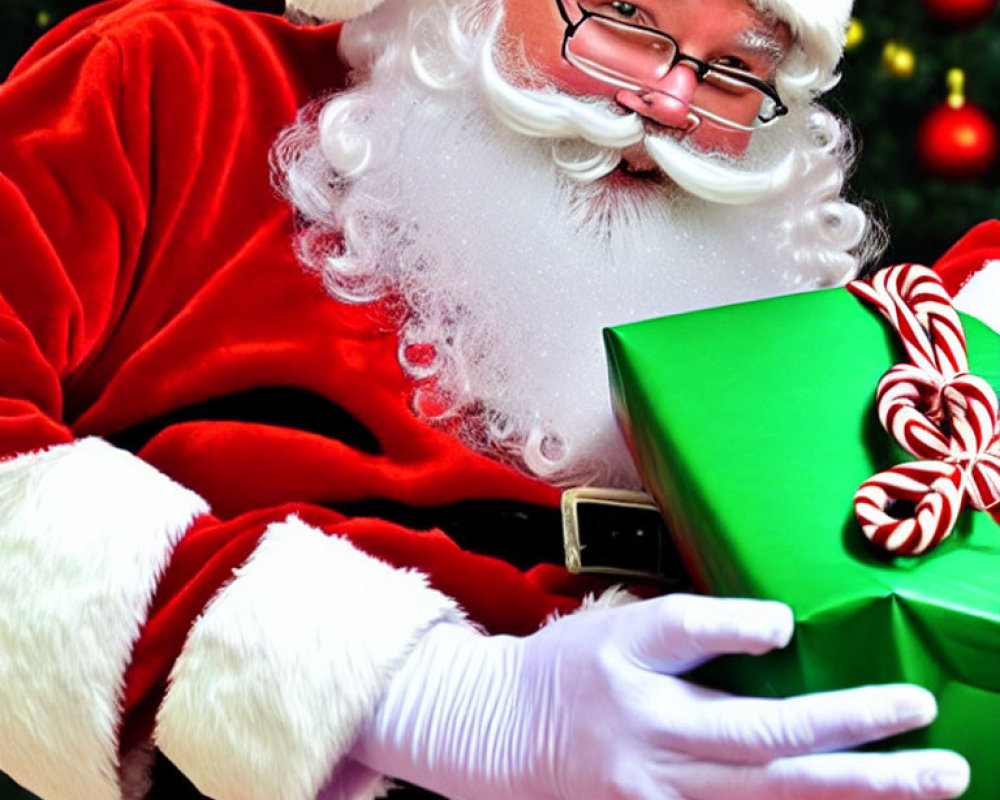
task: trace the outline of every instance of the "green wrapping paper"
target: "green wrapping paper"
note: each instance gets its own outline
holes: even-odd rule
[[[648,490],[656,498],[694,583],[712,594],[780,599],[792,606],[798,624],[788,649],[759,658],[735,657],[716,660],[699,679],[744,694],[779,696],[872,683],[906,681],[921,684],[937,694],[940,710],[934,725],[889,742],[888,746],[953,748],[973,764],[969,800],[999,800],[1000,780],[1000,527],[988,514],[964,509],[952,537],[922,557],[896,558],[875,551],[864,538],[853,515],[853,496],[860,483],[882,470],[911,459],[878,424],[874,395],[883,372],[906,357],[889,325],[845,290],[836,289],[720,308],[623,326],[605,331],[615,408]],[[971,371],[1000,388],[1000,337],[976,320],[964,316]]]

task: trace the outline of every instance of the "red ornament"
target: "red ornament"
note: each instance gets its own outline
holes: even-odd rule
[[[996,4],[996,0],[924,0],[924,4],[929,14],[937,20],[957,27],[974,25],[983,21],[991,14]]]
[[[996,124],[986,112],[965,100],[963,90],[964,77],[959,69],[949,72],[950,95],[947,102],[930,111],[919,127],[916,138],[917,153],[922,166],[934,176],[950,179],[971,179],[982,177],[996,161],[998,136]]]

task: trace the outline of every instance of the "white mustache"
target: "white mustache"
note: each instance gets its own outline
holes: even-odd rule
[[[487,102],[499,120],[508,128],[523,135],[536,138],[566,138],[579,137],[601,147],[619,149],[638,142],[643,138],[643,121],[635,114],[621,115],[608,112],[606,103],[599,101],[586,101],[563,94],[516,87],[501,76],[494,60],[492,47],[484,47],[480,59],[478,77]]]
[[[707,157],[699,156],[667,136],[647,136],[643,143],[645,149],[663,172],[686,191],[706,201],[731,205],[747,205],[770,198],[787,188],[793,176],[794,154],[788,153],[778,164],[761,171],[744,170],[714,161]]]
[[[600,178],[612,171],[620,162],[622,148],[640,142],[660,169],[684,190],[703,200],[730,205],[748,205],[771,197],[786,189],[793,176],[794,157],[790,154],[776,165],[761,171],[750,171],[723,164],[691,151],[667,136],[645,134],[643,117],[634,112],[626,114],[615,113],[606,101],[588,101],[552,91],[547,92],[516,87],[501,76],[494,61],[492,47],[485,47],[480,55],[478,77],[487,101],[499,120],[510,129],[527,136],[557,140],[583,139],[600,149],[584,161],[560,159],[558,141],[553,144],[555,161],[571,179],[586,183]]]

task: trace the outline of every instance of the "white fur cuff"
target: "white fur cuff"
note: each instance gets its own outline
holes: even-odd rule
[[[422,574],[392,568],[354,548],[347,540],[321,532],[292,517],[269,527],[257,549],[228,586],[219,591],[194,626],[172,673],[170,687],[158,714],[156,741],[161,750],[205,793],[220,800],[312,800],[352,745],[363,720],[374,711],[394,673],[426,629],[441,619],[462,619],[453,601],[428,587]]]
[[[31,791],[49,800],[118,799],[117,738],[122,677],[160,575],[174,545],[196,517],[208,511],[205,502],[137,458],[94,438],[0,462],[0,768]]]
[[[982,269],[975,273],[959,291],[953,301],[956,308],[979,319],[1000,334],[1000,261],[990,261],[985,264]]]

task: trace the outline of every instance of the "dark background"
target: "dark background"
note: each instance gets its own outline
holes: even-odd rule
[[[927,113],[947,100],[946,73],[955,66],[965,70],[968,101],[982,107],[993,126],[1000,126],[1000,27],[994,0],[857,0],[854,13],[864,36],[846,52],[843,81],[827,98],[828,104],[852,120],[861,148],[861,162],[851,182],[853,199],[866,199],[888,226],[891,242],[885,261],[932,262],[975,222],[1000,215],[1000,169],[995,161],[979,178],[959,179],[935,176],[916,156],[917,133]],[[0,0],[0,74],[5,74],[36,37],[76,9],[89,4],[86,0]],[[932,15],[927,6],[961,9],[977,2],[988,12],[986,18],[961,26]],[[279,13],[283,0],[229,0],[232,6]],[[886,59],[886,47],[905,50],[902,62]],[[913,67],[907,69],[907,54]]]
[[[915,155],[920,126],[930,111],[943,105],[947,97],[946,75],[951,67],[965,70],[967,101],[981,108],[995,129],[1000,126],[1000,17],[994,0],[977,3],[987,10],[986,18],[963,27],[932,16],[927,6],[957,10],[975,5],[978,0],[855,0],[855,17],[865,32],[861,44],[847,50],[840,86],[828,98],[830,106],[853,121],[861,146],[861,161],[852,182],[856,194],[872,200],[888,224],[893,243],[886,260],[931,263],[974,223],[1000,215],[1000,171],[996,159],[981,177],[961,180],[940,178],[930,173]],[[895,44],[906,49],[913,57],[913,74],[902,74],[886,63],[885,50]]]

